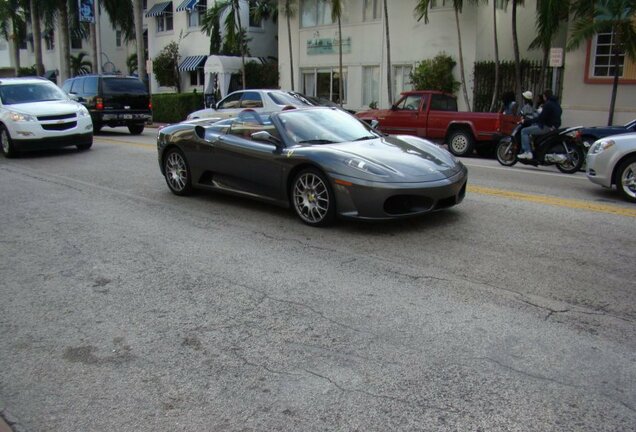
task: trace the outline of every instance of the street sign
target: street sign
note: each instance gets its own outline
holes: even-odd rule
[[[146,62],[146,73],[151,74],[153,73],[152,68],[153,70],[153,62],[151,59],[147,59]]]
[[[563,66],[563,48],[551,48],[550,51],[549,66],[554,68],[558,68]]]

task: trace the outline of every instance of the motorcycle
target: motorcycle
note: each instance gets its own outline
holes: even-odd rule
[[[499,163],[505,166],[513,166],[518,162],[528,165],[538,166],[543,165],[555,165],[562,173],[573,174],[580,170],[585,160],[584,152],[577,131],[583,128],[580,126],[560,129],[556,129],[544,135],[531,136],[533,159],[522,159],[516,158],[521,151],[521,131],[525,124],[521,123],[516,126],[511,135],[501,139],[496,148],[496,156]]]

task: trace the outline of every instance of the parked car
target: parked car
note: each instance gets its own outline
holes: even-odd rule
[[[580,130],[581,138],[587,150],[596,140],[612,135],[616,135],[625,133],[636,132],[636,119],[635,119],[622,126],[605,126],[585,127]]]
[[[467,169],[447,151],[425,140],[410,136],[385,136],[376,132],[367,125],[341,110],[322,107],[302,108],[260,115],[256,111],[243,112],[237,117],[204,126],[186,122],[171,125],[160,130],[157,141],[159,166],[170,190],[177,195],[189,195],[193,188],[214,190],[254,198],[293,209],[304,223],[314,226],[328,225],[337,216],[358,219],[389,219],[410,217],[454,206],[462,201],[466,193]]]
[[[83,75],[66,80],[62,87],[70,96],[87,107],[90,113],[93,124],[93,132],[97,133],[105,126],[113,127],[122,126],[127,126],[131,134],[137,135],[142,133],[146,123],[152,121],[152,106],[150,96],[144,83],[139,78],[117,75]]]
[[[372,110],[356,113],[357,117],[369,123],[376,119],[380,131],[390,134],[407,134],[447,143],[449,151],[457,156],[466,156],[471,154],[474,150],[483,155],[493,154],[497,143],[502,137],[510,134],[519,120],[519,116],[507,115],[497,113],[458,112],[457,102],[454,96],[437,91],[411,91],[401,93],[401,98],[388,110]]]
[[[314,96],[310,96],[297,92],[293,91],[289,93],[296,97],[300,98],[303,101],[310,105],[315,106],[319,106],[332,107],[344,110],[350,114],[355,114],[354,110],[347,109],[342,107],[338,104],[328,99],[321,97]]]
[[[57,85],[43,78],[0,78],[0,138],[1,150],[5,157],[15,157],[20,151],[24,151],[75,146],[81,150],[86,150],[91,147],[93,140],[93,129],[91,119],[87,109],[80,104],[70,99]]]
[[[586,161],[587,162],[586,173],[588,179],[595,183],[605,187],[610,188],[615,185],[624,198],[628,201],[636,203],[636,133],[629,133],[627,134],[608,136],[597,141],[589,148]]]
[[[208,117],[215,118],[219,120],[229,118],[236,117],[239,113],[248,108],[260,112],[271,112],[280,111],[289,106],[296,107],[303,107],[312,106],[308,102],[295,97],[289,92],[281,90],[241,90],[233,92],[217,103],[214,108],[207,108],[190,113],[187,117],[187,120]]]

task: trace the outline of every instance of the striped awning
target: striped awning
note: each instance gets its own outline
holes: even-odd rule
[[[178,69],[180,71],[194,71],[198,69],[203,67],[208,56],[206,55],[202,55],[198,56],[188,56],[179,64]]]
[[[199,1],[200,0],[184,0],[176,9],[177,12],[186,10],[190,11],[194,10]]]
[[[165,14],[171,10],[172,8],[172,3],[173,2],[169,1],[167,2],[163,2],[155,4],[146,14],[145,17],[154,17],[159,16]]]

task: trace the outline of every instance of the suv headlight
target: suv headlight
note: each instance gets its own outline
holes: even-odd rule
[[[611,147],[616,143],[612,140],[599,140],[593,144],[589,151],[590,154],[598,154]]]
[[[12,111],[10,111],[9,114],[10,119],[15,122],[20,122],[37,121],[36,117],[30,115]]]
[[[83,117],[90,116],[90,114],[87,108],[83,106],[81,106],[78,111],[77,113],[78,117]]]

